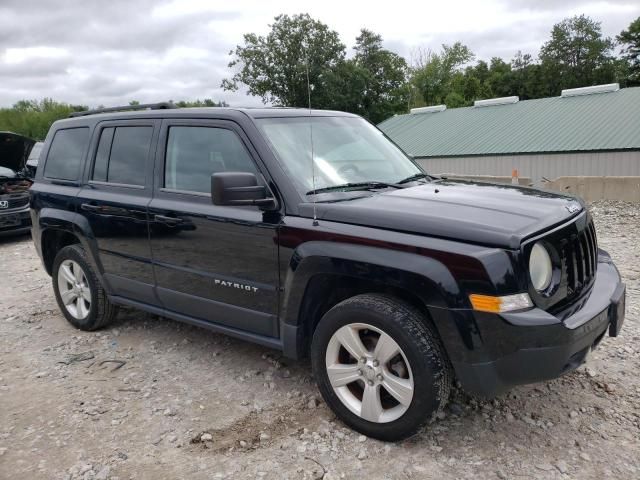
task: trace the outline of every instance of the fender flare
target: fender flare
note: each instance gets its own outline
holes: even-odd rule
[[[74,235],[78,240],[87,253],[87,259],[105,288],[110,293],[110,287],[104,283],[103,274],[104,270],[98,254],[98,248],[95,236],[87,219],[83,216],[75,212],[45,207],[40,210],[38,220],[39,229],[38,238],[34,239],[39,249],[43,250],[42,238],[47,231],[55,230],[69,233]]]
[[[284,289],[281,305],[282,338],[285,355],[296,358],[302,356],[305,339],[305,319],[300,316],[306,296],[310,294],[306,289],[315,277],[322,275],[334,275],[361,279],[407,291],[420,300],[430,312],[437,312],[440,319],[444,313],[448,317],[448,309],[467,308],[467,300],[450,270],[440,260],[413,253],[360,245],[321,241],[309,241],[297,247],[293,253],[283,283]]]

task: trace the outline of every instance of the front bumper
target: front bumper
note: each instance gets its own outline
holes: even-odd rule
[[[536,308],[527,311],[498,315],[473,312],[476,335],[475,345],[467,359],[452,360],[454,370],[463,388],[470,393],[489,398],[501,393],[516,385],[537,382],[556,378],[576,368],[584,362],[589,352],[595,348],[607,333],[611,336],[617,336],[624,321],[626,289],[615,266],[606,252],[600,250],[596,280],[590,292],[577,302],[556,316]]]
[[[31,218],[28,204],[25,208],[10,210],[6,210],[0,211],[0,236],[10,235],[14,235],[28,232],[31,227]]]

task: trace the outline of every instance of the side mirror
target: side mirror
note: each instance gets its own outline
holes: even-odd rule
[[[258,184],[255,174],[246,172],[220,172],[212,174],[211,179],[211,187],[212,203],[216,205],[239,206],[253,205],[256,206],[275,206],[275,199],[267,196],[267,191],[265,187]]]

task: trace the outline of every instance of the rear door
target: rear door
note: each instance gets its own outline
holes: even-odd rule
[[[85,183],[78,196],[79,213],[87,219],[94,234],[99,252],[99,259],[105,280],[111,288],[113,294],[149,304],[158,304],[154,291],[154,278],[148,232],[148,205],[151,199],[153,168],[153,159],[160,120],[103,121],[96,127],[92,143],[92,157],[84,173]]]
[[[266,336],[277,336],[278,275],[277,258],[277,230],[279,215],[270,215],[253,206],[234,207],[212,205],[210,190],[211,173],[229,171],[253,172],[261,179],[256,153],[241,129],[235,123],[226,121],[164,120],[161,130],[155,176],[154,197],[150,205],[150,231],[158,295],[165,308],[180,314]]]

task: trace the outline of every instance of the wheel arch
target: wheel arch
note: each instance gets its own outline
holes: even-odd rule
[[[52,275],[53,264],[55,257],[60,250],[66,246],[79,243],[87,253],[86,257],[101,281],[103,269],[97,254],[97,244],[89,223],[86,218],[73,212],[49,208],[43,208],[39,214],[37,238],[33,238],[39,245],[44,266],[48,274]]]
[[[41,244],[42,258],[45,269],[49,275],[52,275],[54,260],[58,252],[63,248],[67,246],[80,243],[80,241],[75,234],[67,230],[55,228],[48,228],[42,232],[41,239]]]
[[[437,324],[450,308],[460,307],[464,300],[458,284],[449,269],[441,262],[435,259],[411,253],[358,245],[339,244],[330,242],[308,242],[297,248],[292,258],[284,280],[284,293],[281,308],[281,318],[283,333],[283,348],[285,355],[296,358],[306,356],[315,327],[324,313],[343,300],[362,293],[382,293],[394,296],[418,308],[430,322]]]

